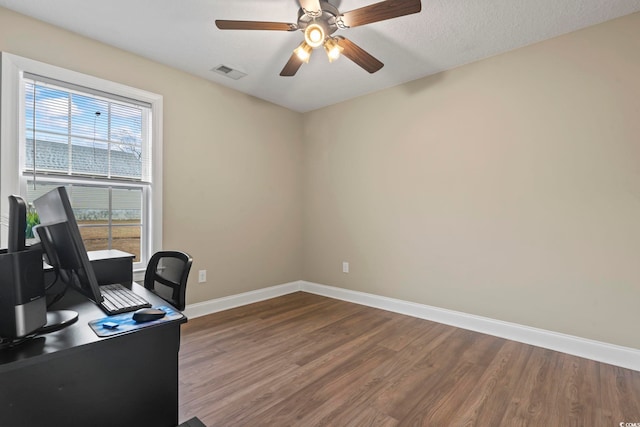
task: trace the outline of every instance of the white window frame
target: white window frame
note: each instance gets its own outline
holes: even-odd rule
[[[8,228],[8,196],[12,194],[21,194],[21,157],[20,142],[24,135],[24,92],[23,77],[25,72],[75,84],[81,86],[120,96],[145,102],[151,105],[152,161],[152,182],[148,191],[144,191],[145,204],[150,207],[144,214],[143,223],[149,238],[149,242],[141,242],[141,251],[145,251],[141,258],[148,261],[151,255],[162,248],[162,150],[163,96],[99,78],[8,53],[2,51],[1,60],[0,134],[0,247],[6,247]],[[134,271],[140,273],[147,267],[142,262],[134,264]]]

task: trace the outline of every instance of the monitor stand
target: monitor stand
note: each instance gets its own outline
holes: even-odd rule
[[[55,310],[53,311],[47,311],[47,323],[43,326],[36,332],[39,334],[53,332],[64,328],[72,324],[77,321],[78,317],[78,312],[71,310]]]

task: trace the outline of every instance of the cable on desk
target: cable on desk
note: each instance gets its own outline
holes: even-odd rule
[[[59,277],[60,277],[57,269],[52,270],[54,271],[55,276],[51,283],[47,285],[45,285],[45,291],[47,291],[52,288],[59,279]]]
[[[50,307],[61,299],[65,295],[67,290],[69,286],[69,282],[68,281],[64,281],[64,288],[58,293],[49,301],[47,302],[46,307],[48,308]],[[46,286],[45,291],[49,289],[55,285],[60,278],[61,277],[57,269],[55,271],[56,276],[54,281],[47,287]]]

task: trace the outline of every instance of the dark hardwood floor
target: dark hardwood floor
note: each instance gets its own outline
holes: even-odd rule
[[[197,416],[208,426],[596,426],[618,426],[622,423],[640,423],[640,372],[634,371],[528,345],[393,313],[301,292],[190,320],[184,327],[180,355],[180,421]]]

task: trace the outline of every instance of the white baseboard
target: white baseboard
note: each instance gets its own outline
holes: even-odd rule
[[[516,341],[634,370],[640,371],[640,350],[531,327],[431,306],[340,288],[304,281],[297,281],[285,284],[187,306],[185,313],[188,317],[196,317],[252,303],[299,291],[311,293],[432,321]]]
[[[301,281],[297,281],[288,283],[265,288],[257,290],[229,296],[198,303],[187,305],[183,313],[189,318],[193,318],[202,316],[269,299],[299,291],[301,290]]]

